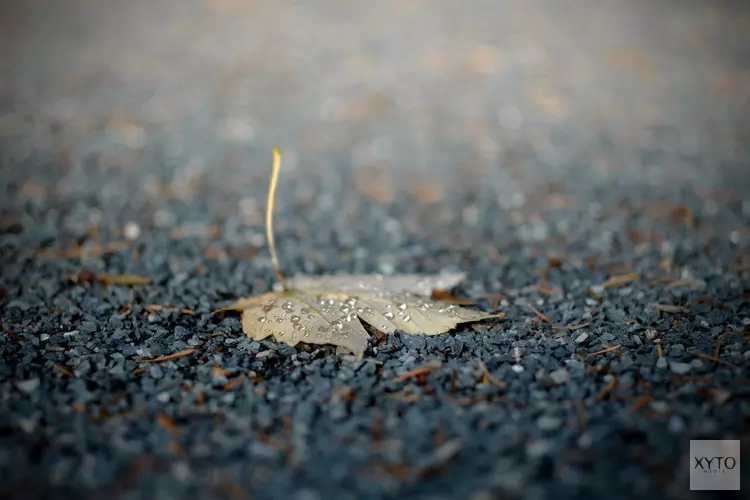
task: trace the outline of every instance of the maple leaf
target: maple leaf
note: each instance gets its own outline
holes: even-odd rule
[[[273,335],[277,341],[293,346],[301,342],[313,344],[331,344],[348,348],[358,359],[363,357],[369,335],[363,326],[362,321],[384,333],[392,333],[398,330],[411,334],[435,335],[449,331],[459,324],[502,316],[465,308],[450,303],[429,298],[433,290],[446,290],[454,287],[466,277],[463,273],[447,275],[405,275],[386,277],[379,275],[337,275],[317,277],[299,276],[287,281],[280,271],[275,250],[272,221],[273,203],[280,162],[280,153],[274,148],[274,161],[266,213],[266,228],[268,244],[278,281],[273,291],[261,295],[240,299],[228,306],[217,311],[241,311],[243,332],[254,340],[261,340]]]

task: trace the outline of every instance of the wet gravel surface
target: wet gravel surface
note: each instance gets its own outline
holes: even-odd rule
[[[687,463],[690,439],[742,439],[744,456],[750,443],[750,128],[747,121],[747,11],[728,3],[709,7],[699,3],[623,6],[574,2],[564,8],[531,1],[528,6],[484,5],[481,11],[388,3],[381,11],[322,2],[314,8],[290,3],[261,7],[228,1],[169,3],[161,10],[85,3],[61,13],[38,1],[2,19],[14,47],[2,60],[10,71],[2,92],[0,204],[0,495],[4,498],[456,498],[572,498],[581,494],[626,498],[690,498]],[[244,338],[238,316],[209,314],[239,297],[268,291],[275,282],[262,227],[271,145],[284,149],[276,228],[280,261],[287,274],[467,272],[453,295],[507,315],[434,337],[399,334],[372,338],[364,360],[330,347],[286,346]],[[148,284],[118,284],[122,276],[148,278]]]

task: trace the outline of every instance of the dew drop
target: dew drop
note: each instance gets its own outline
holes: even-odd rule
[[[345,314],[349,313],[350,309],[350,308],[345,306],[341,306],[339,309],[339,311]]]
[[[411,319],[412,318],[408,315],[406,315],[403,319],[404,322],[409,322]]]
[[[342,322],[338,320],[335,320],[330,323],[331,328],[335,330],[339,330],[339,331],[343,329],[343,324]]]
[[[318,329],[319,332],[327,332],[330,330],[325,326],[319,326]]]
[[[307,318],[311,320],[312,320],[316,317],[314,315],[310,314],[308,314]]]
[[[267,313],[268,312],[270,312],[273,307],[273,304],[268,304],[264,306],[263,306],[262,310]]]
[[[310,308],[304,307],[306,308],[302,308],[301,311],[302,314],[307,314],[311,312]]]
[[[257,316],[257,318],[256,318],[259,323],[265,323],[266,319],[264,316]]]
[[[385,317],[390,320],[394,318],[394,314],[392,312],[388,311],[384,313],[384,317]]]
[[[398,309],[402,311],[406,309],[407,308],[407,304],[406,303],[402,303],[398,305]]]
[[[294,323],[299,323],[300,319],[300,316],[294,315],[292,315],[290,319],[291,322]]]

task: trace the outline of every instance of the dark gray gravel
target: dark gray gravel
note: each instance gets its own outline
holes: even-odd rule
[[[747,68],[749,14],[740,3],[494,2],[364,6],[334,2],[255,4],[217,2],[72,2],[64,10],[46,2],[25,2],[2,17],[4,79],[0,104],[0,322],[0,498],[288,498],[298,500],[338,498],[575,498],[689,498],[687,459],[690,439],[743,439],[744,471],[750,463],[750,167]],[[467,272],[470,278],[452,293],[504,311],[506,320],[477,323],[446,335],[373,337],[365,360],[358,361],[332,348],[291,347],[243,338],[238,316],[208,314],[240,296],[268,291],[274,280],[261,225],[272,144],[285,151],[277,214],[277,245],[287,274]],[[91,273],[138,275],[151,279],[149,286],[105,285]],[[160,363],[139,362],[191,350],[189,355]]]

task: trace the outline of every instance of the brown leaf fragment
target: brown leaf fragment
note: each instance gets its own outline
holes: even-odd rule
[[[393,382],[399,383],[404,381],[410,378],[416,377],[425,374],[430,373],[435,370],[441,367],[443,363],[438,360],[434,360],[427,363],[423,366],[412,370],[393,379]]]
[[[157,416],[157,421],[160,426],[171,434],[176,437],[181,435],[182,431],[174,422],[174,421],[164,414],[160,412]]]
[[[617,384],[617,377],[612,376],[607,384],[600,392],[596,397],[596,400],[602,400],[608,397],[612,391],[613,391]]]
[[[648,306],[658,310],[662,312],[675,314],[680,313],[686,313],[690,311],[687,308],[679,306],[672,305],[666,304],[652,303]]]
[[[630,414],[632,415],[637,413],[653,400],[653,398],[650,394],[646,393],[638,397],[633,404],[630,409]]]
[[[133,275],[124,275],[102,274],[95,274],[95,279],[106,285],[144,286],[150,284],[150,278]]]
[[[709,392],[714,401],[718,405],[722,405],[726,403],[732,396],[732,394],[729,390],[721,388],[714,388],[712,389],[708,389]]]
[[[607,288],[621,286],[637,280],[639,277],[639,273],[629,273],[611,277],[600,285],[603,288]]]

